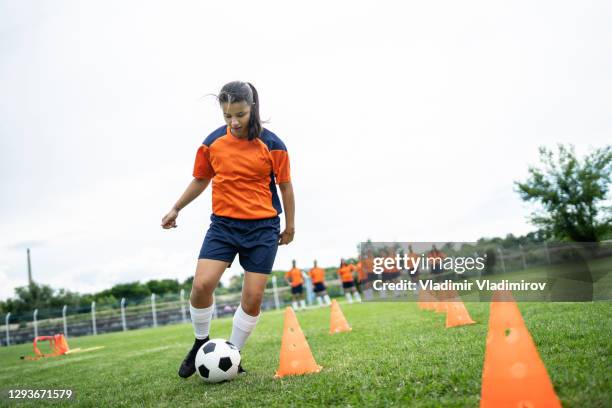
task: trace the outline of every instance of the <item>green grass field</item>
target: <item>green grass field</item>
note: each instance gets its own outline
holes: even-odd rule
[[[96,407],[139,406],[416,406],[428,407],[447,406],[478,406],[489,310],[489,303],[468,303],[467,308],[477,324],[458,328],[444,329],[444,315],[418,309],[416,303],[395,302],[342,305],[344,313],[353,328],[353,332],[329,335],[329,309],[313,309],[297,314],[314,356],[323,369],[319,374],[273,379],[278,362],[284,315],[279,312],[266,312],[243,351],[243,362],[248,374],[227,383],[213,385],[204,383],[195,375],[185,381],[175,373],[192,341],[191,325],[178,325],[120,333],[69,339],[71,348],[105,346],[102,350],[34,361],[21,361],[18,356],[31,353],[31,344],[0,348],[0,387],[6,396],[6,389],[73,389],[79,405]],[[611,402],[612,302],[595,303],[532,303],[519,306],[563,405],[577,407],[605,407]],[[229,338],[231,318],[213,321],[211,337]],[[22,402],[18,406],[41,406],[41,401]],[[17,405],[3,398],[1,405]],[[51,406],[59,403],[46,401]]]

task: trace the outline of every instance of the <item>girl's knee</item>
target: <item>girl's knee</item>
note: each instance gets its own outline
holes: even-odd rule
[[[194,292],[199,295],[212,295],[217,285],[216,283],[209,280],[202,280],[198,281],[194,280],[192,286],[192,292]]]
[[[242,296],[241,303],[243,311],[251,316],[255,316],[259,314],[261,305],[263,298],[263,294],[246,294]]]

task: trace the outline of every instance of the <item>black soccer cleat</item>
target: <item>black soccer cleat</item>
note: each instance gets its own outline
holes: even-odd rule
[[[196,372],[195,362],[195,358],[197,353],[201,346],[209,340],[209,336],[204,339],[195,339],[194,343],[191,349],[181,364],[178,371],[178,375],[183,378],[188,378]]]

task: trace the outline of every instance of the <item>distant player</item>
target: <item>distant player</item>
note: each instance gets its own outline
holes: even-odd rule
[[[337,273],[340,278],[345,294],[348,303],[353,303],[353,296],[357,302],[361,302],[361,298],[359,294],[356,289],[354,279],[353,273],[354,269],[354,265],[347,264],[344,259],[341,259],[340,267],[338,268]]]
[[[435,275],[443,273],[443,260],[447,257],[446,254],[439,250],[437,248],[434,244],[431,251],[427,255],[429,265],[431,269],[431,273]]]
[[[367,249],[366,256],[362,258],[362,265],[363,271],[366,276],[366,281],[364,287],[364,296],[366,300],[373,300],[373,291],[372,287],[375,280],[378,279],[378,275],[373,272],[374,268],[374,257],[371,249]]]
[[[292,305],[295,311],[299,310],[298,306],[298,302],[302,309],[305,310],[306,306],[304,298],[304,281],[302,271],[296,267],[296,262],[294,259],[292,262],[292,269],[285,273],[285,278],[286,282],[291,286],[292,300]]]
[[[413,249],[411,245],[409,245],[408,250],[408,270],[409,277],[412,282],[418,282],[419,278],[419,271],[417,267],[417,264],[419,256]],[[416,293],[419,290],[418,285],[416,286]]]
[[[382,282],[398,282],[400,275],[400,270],[397,266],[395,260],[396,253],[395,248],[389,247],[382,250],[382,254],[386,259],[390,259],[392,260],[387,262],[391,265],[388,267],[383,265],[383,271],[381,275]],[[381,290],[379,293],[381,298],[386,298],[388,290]],[[393,293],[395,297],[399,295],[398,291],[389,291]]]
[[[211,224],[205,236],[199,255],[190,298],[190,315],[194,330],[195,340],[191,349],[181,364],[178,373],[180,377],[186,378],[195,373],[195,357],[199,349],[209,338],[210,324],[214,310],[213,294],[223,273],[238,253],[240,264],[245,270],[240,304],[234,315],[230,341],[240,350],[258,322],[264,291],[279,245],[289,244],[294,238],[294,198],[290,175],[289,158],[285,145],[275,134],[263,127],[259,114],[259,101],[256,89],[250,83],[235,81],[224,85],[218,97],[225,124],[212,132],[198,148],[193,171],[193,179],[171,210],[163,218],[161,224],[164,229],[175,228],[179,212],[203,192],[212,180],[212,207]],[[281,232],[279,215],[282,211],[276,185],[280,187],[285,215],[285,230]],[[245,372],[240,366],[239,372]]]
[[[325,279],[325,271],[317,266],[317,260],[314,260],[313,268],[309,272],[309,276],[311,280],[313,285],[316,298],[319,306],[323,306],[323,301],[327,305],[331,305],[331,301],[328,295],[326,290]]]
[[[361,255],[359,255],[358,261],[355,267],[357,273],[358,283],[358,292],[363,293],[361,294],[365,293],[365,287],[367,283],[367,275],[365,272]]]

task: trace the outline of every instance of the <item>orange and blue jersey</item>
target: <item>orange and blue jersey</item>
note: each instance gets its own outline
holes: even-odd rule
[[[342,282],[352,282],[354,281],[353,274],[354,266],[352,265],[344,265],[339,268],[337,272]]]
[[[324,282],[325,271],[321,268],[317,267],[314,267],[309,271],[309,275],[311,279],[313,284],[320,283]]]
[[[295,287],[303,284],[304,282],[302,275],[302,271],[296,267],[295,267],[285,273],[285,279],[288,279],[290,282],[292,287]]]
[[[363,266],[362,267],[366,275],[369,273],[373,273],[373,257],[369,256],[369,257],[364,258],[362,262],[363,262]]]
[[[252,220],[276,217],[283,212],[275,184],[291,181],[289,157],[284,143],[272,132],[264,128],[260,137],[250,140],[238,138],[231,133],[229,126],[222,126],[210,134],[198,149],[194,165],[193,176],[199,179],[212,179],[212,208],[215,215],[228,218]]]

